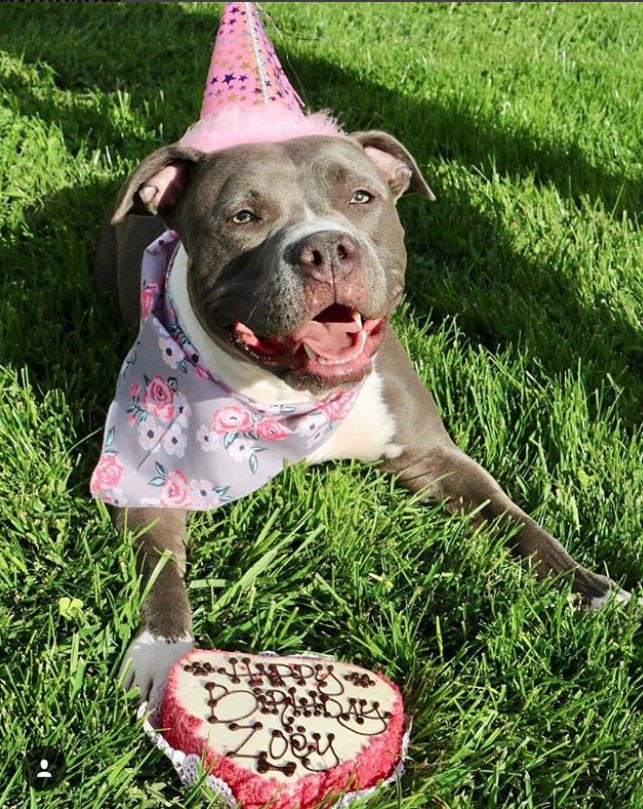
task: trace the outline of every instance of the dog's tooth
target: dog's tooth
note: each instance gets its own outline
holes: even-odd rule
[[[306,353],[310,360],[316,360],[318,359],[318,355],[316,353],[308,344],[304,343],[303,346]]]
[[[353,310],[352,316],[354,320],[361,329],[363,321],[361,314],[356,310]]]

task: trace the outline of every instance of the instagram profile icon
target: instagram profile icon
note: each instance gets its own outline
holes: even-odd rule
[[[37,791],[45,791],[53,788],[61,782],[66,769],[65,759],[61,751],[51,747],[47,747],[28,752],[23,763],[23,772],[26,782]]]

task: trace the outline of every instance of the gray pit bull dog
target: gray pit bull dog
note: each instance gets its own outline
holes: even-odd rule
[[[361,386],[351,412],[330,438],[306,458],[310,464],[336,459],[379,461],[409,490],[444,501],[452,511],[475,511],[474,523],[506,516],[515,523],[509,550],[518,558],[531,560],[538,575],[569,574],[574,591],[595,608],[612,596],[625,603],[630,595],[603,576],[592,573],[574,561],[559,543],[513,503],[490,474],[456,447],[443,426],[432,397],[420,381],[387,320],[403,295],[406,253],[395,201],[408,192],[434,198],[411,154],[389,134],[374,131],[334,137],[308,136],[273,144],[243,145],[207,155],[175,144],[161,149],[145,159],[122,189],[110,221],[105,224],[95,268],[97,285],[104,290],[117,288],[124,322],[130,326],[138,321],[140,271],[143,249],[168,226],[179,232],[187,258],[182,272],[171,273],[171,293],[181,326],[204,361],[229,386],[251,400],[274,403],[307,402],[335,388]],[[139,556],[145,588],[162,553],[172,554],[143,603],[141,629],[126,654],[125,686],[138,685],[142,698],[153,697],[165,678],[170,665],[192,645],[191,614],[184,581],[187,539],[185,510],[139,508],[128,511],[129,528],[150,528],[140,536]],[[314,323],[330,324],[342,337],[341,348],[329,351],[300,335],[315,332]],[[121,510],[115,519],[122,525],[125,517]]]

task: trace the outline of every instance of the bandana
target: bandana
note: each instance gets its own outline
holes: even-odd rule
[[[115,396],[108,413],[101,456],[90,481],[91,496],[117,506],[161,507],[192,510],[210,510],[255,491],[283,470],[284,466],[303,459],[326,441],[349,412],[358,390],[334,392],[316,403],[271,405],[255,402],[232,391],[218,378],[214,369],[206,368],[180,326],[167,291],[173,256],[180,244],[177,232],[167,231],[146,249],[142,260],[141,321],[138,337],[121,367]]]

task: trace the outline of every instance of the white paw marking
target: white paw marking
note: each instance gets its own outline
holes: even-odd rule
[[[124,657],[119,676],[125,692],[135,687],[139,689],[141,702],[147,700],[152,706],[162,695],[162,690],[171,667],[177,660],[194,647],[194,642],[192,636],[188,635],[175,641],[170,641],[144,630],[134,640],[130,645]]]
[[[604,595],[599,597],[595,597],[590,600],[590,609],[597,610],[601,608],[612,599],[614,599],[620,604],[624,605],[628,604],[632,597],[630,593],[623,589],[616,591],[610,591]]]

